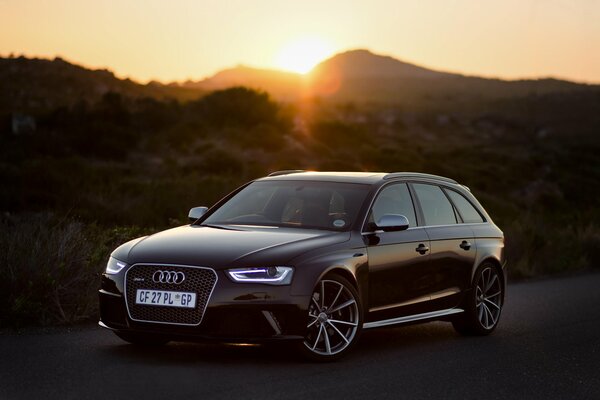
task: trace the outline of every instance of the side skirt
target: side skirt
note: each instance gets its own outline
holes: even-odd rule
[[[448,309],[407,316],[384,320],[365,323],[363,325],[363,329],[368,329],[386,326],[391,325],[401,324],[420,320],[440,318],[441,317],[459,313],[464,312],[464,310],[459,308],[451,308],[453,309]]]

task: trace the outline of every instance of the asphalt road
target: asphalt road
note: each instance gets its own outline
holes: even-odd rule
[[[111,333],[94,326],[73,329],[37,330],[22,332],[0,331],[0,399],[118,399],[125,398],[150,399],[159,398],[182,399],[362,399],[397,398],[533,399],[600,399],[600,273],[511,285],[499,328],[491,337],[465,338],[455,334],[450,324],[438,322],[421,325],[366,331],[354,353],[335,364],[313,364],[292,359],[279,347],[240,347],[216,345],[173,343],[159,349],[142,349],[123,343]]]

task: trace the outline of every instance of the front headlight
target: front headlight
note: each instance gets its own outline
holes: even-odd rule
[[[235,282],[261,283],[275,285],[286,285],[291,283],[294,268],[285,266],[272,266],[270,267],[260,267],[244,268],[230,269],[226,271],[230,278]]]
[[[120,272],[123,268],[127,266],[127,264],[112,257],[110,257],[108,262],[106,268],[105,272],[108,274],[116,274]]]

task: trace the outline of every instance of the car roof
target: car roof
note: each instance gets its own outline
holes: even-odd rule
[[[406,178],[434,180],[453,184],[457,184],[456,180],[440,176],[428,174],[412,172],[396,172],[392,173],[382,172],[324,172],[293,170],[286,170],[272,173],[268,176],[258,180],[307,180],[333,182],[372,184],[393,179],[397,179]]]

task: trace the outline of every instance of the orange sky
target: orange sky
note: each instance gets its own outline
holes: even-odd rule
[[[364,48],[429,67],[469,74],[509,78],[551,76],[580,81],[600,83],[600,2],[595,0],[432,0],[406,1],[399,0],[339,1],[315,0],[294,1],[272,0],[118,0],[0,0],[0,55],[5,56],[11,53],[48,57],[59,55],[71,61],[95,68],[109,68],[119,76],[144,81],[155,79],[163,81],[199,79],[226,67],[242,64],[269,68],[286,67],[305,71],[322,54],[356,48]],[[306,51],[303,56],[293,57],[294,51]],[[311,51],[318,46],[321,52]]]

